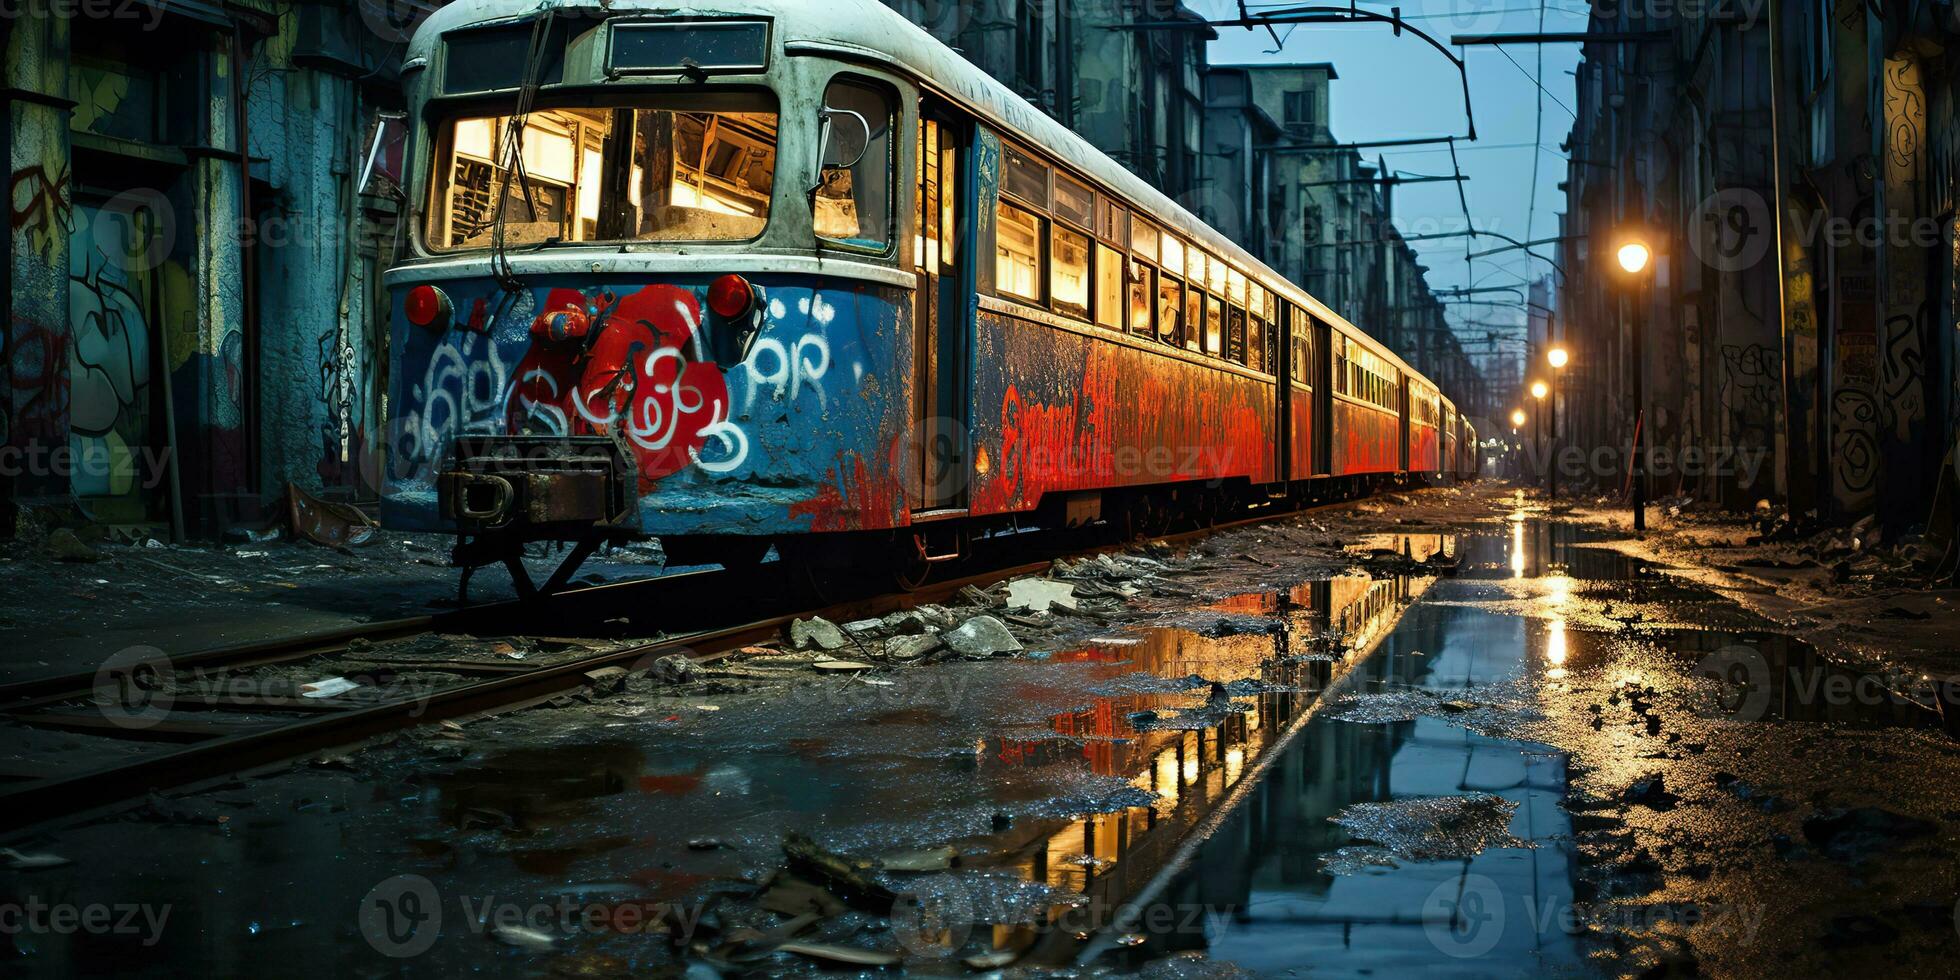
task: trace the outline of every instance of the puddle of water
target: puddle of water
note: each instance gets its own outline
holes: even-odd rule
[[[1545,911],[1570,909],[1574,878],[1570,820],[1557,804],[1567,793],[1564,757],[1540,745],[1473,733],[1431,713],[1366,724],[1327,710],[1312,717],[1259,783],[1197,850],[1188,864],[1127,923],[1141,943],[1104,943],[1103,960],[1123,970],[1175,953],[1198,951],[1257,973],[1289,971],[1310,963],[1317,975],[1402,975],[1425,970],[1526,972],[1582,966],[1583,952]],[[1433,703],[1479,702],[1493,686],[1511,682],[1543,662],[1543,638],[1533,639],[1527,620],[1461,605],[1417,604],[1392,625],[1377,651],[1340,681],[1344,696],[1402,693]],[[1510,571],[1512,536],[1471,536],[1460,541],[1462,568]],[[1548,572],[1552,563],[1532,561],[1527,538],[1524,569]]]

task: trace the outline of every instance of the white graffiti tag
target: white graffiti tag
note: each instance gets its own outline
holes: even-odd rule
[[[828,342],[823,336],[812,333],[798,337],[791,347],[774,338],[763,338],[756,341],[748,359],[742,364],[750,382],[743,406],[744,414],[752,409],[758,392],[768,387],[776,400],[794,402],[806,385],[817,397],[819,411],[827,410],[827,401],[820,383],[829,368],[831,359]]]

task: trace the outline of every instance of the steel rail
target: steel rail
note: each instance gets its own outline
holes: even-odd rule
[[[1110,543],[1071,549],[1036,561],[995,567],[907,592],[895,592],[836,603],[817,609],[766,617],[738,625],[679,634],[506,675],[467,682],[433,693],[333,711],[313,712],[298,721],[186,743],[84,771],[0,785],[0,839],[56,820],[101,810],[163,790],[182,789],[283,766],[312,753],[353,745],[419,725],[519,710],[583,688],[590,672],[670,655],[686,655],[700,663],[712,663],[756,643],[777,637],[792,620],[816,615],[839,621],[882,615],[953,596],[963,588],[1047,570],[1056,557],[1076,557],[1123,550],[1129,543]],[[416,618],[346,628],[293,638],[224,648],[172,659],[172,663],[230,666],[298,659],[331,651],[334,639],[370,638],[378,631],[415,635]],[[33,698],[0,708],[0,712],[89,697],[98,689],[96,674],[76,675],[1,687],[0,693],[36,687]],[[1152,541],[1179,542],[1200,539],[1223,531],[1350,506],[1364,498],[1356,497],[1287,510],[1264,512],[1187,531],[1150,537]],[[563,595],[572,596],[718,574],[705,572],[601,586]],[[509,603],[490,608],[515,610],[520,604]],[[32,726],[31,715],[15,721]]]

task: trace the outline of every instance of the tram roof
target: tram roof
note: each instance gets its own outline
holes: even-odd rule
[[[457,0],[429,15],[410,41],[405,60],[429,59],[443,33],[467,27],[526,18],[553,7],[595,18],[644,16],[769,18],[774,24],[774,42],[787,52],[869,61],[895,69],[958,102],[993,127],[1126,198],[1135,211],[1243,267],[1260,271],[1262,283],[1319,318],[1366,342],[1407,375],[1423,377],[1393,351],[1205,223],[1181,205],[919,27],[877,0],[728,0],[704,3],[669,0],[611,0],[602,7],[587,0]]]

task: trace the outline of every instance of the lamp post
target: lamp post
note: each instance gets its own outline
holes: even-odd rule
[[[1626,288],[1620,301],[1625,304],[1627,328],[1631,336],[1632,388],[1636,412],[1631,451],[1631,489],[1634,531],[1646,531],[1646,463],[1644,449],[1646,434],[1644,424],[1644,338],[1640,320],[1640,291],[1646,284],[1652,258],[1652,249],[1639,233],[1630,231],[1623,236],[1616,250],[1616,257]]]
[[[1544,403],[1549,393],[1549,386],[1541,380],[1531,382],[1529,390],[1532,397],[1538,404],[1533,421],[1533,443],[1535,453],[1542,453],[1546,450],[1543,438],[1545,407]],[[1542,465],[1549,469],[1544,456],[1539,456]]]
[[[1559,420],[1558,415],[1560,389],[1562,381],[1562,371],[1569,361],[1568,352],[1563,347],[1555,346],[1547,352],[1547,360],[1553,370],[1550,413],[1551,423],[1551,463],[1549,467],[1549,496],[1555,500],[1558,495]]]

